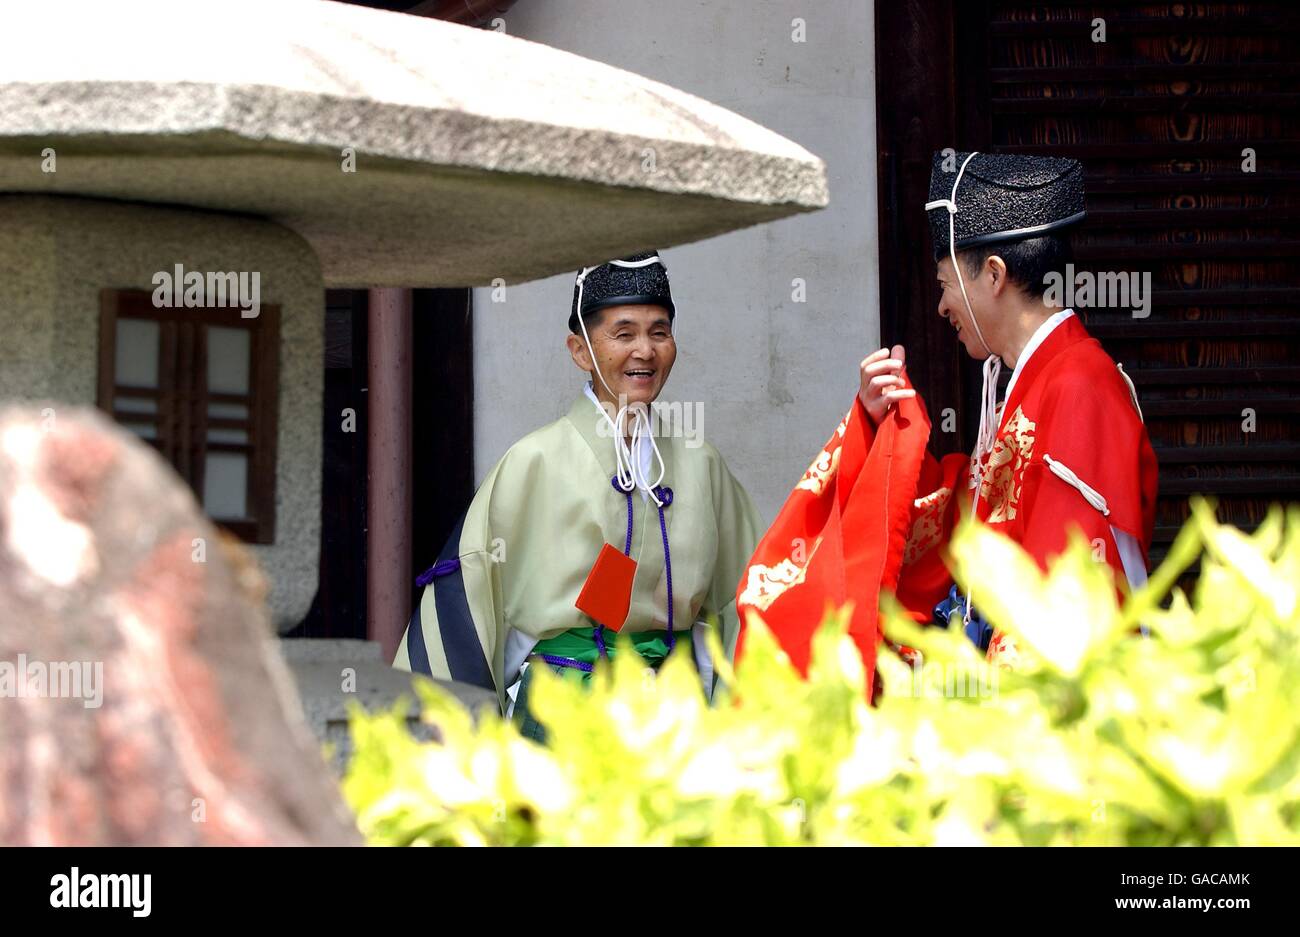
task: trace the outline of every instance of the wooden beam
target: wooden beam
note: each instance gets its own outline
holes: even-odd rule
[[[368,400],[367,571],[367,637],[380,643],[386,660],[392,661],[411,613],[412,474],[411,469],[412,425],[412,290],[399,288],[378,288],[369,290],[368,370],[369,378]]]

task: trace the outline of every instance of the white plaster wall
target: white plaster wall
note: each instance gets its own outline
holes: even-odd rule
[[[523,0],[504,19],[509,33],[643,74],[727,107],[805,146],[827,163],[832,203],[826,210],[664,251],[678,311],[679,358],[662,398],[703,403],[704,435],[722,452],[769,522],[852,401],[860,358],[878,344],[875,152],[874,8],[871,0],[657,0],[653,3],[613,3],[608,0]],[[504,302],[494,302],[492,289],[475,290],[475,471],[480,481],[514,440],[565,413],[583,380],[564,348],[574,278],[571,274],[507,288]],[[807,302],[792,302],[792,280],[805,280]],[[806,42],[792,41],[793,19],[804,19]]]
[[[268,608],[278,630],[293,628],[307,612],[317,589],[321,510],[324,285],[319,261],[307,242],[290,230],[261,220],[148,205],[55,196],[0,196],[0,401],[53,401],[57,404],[95,405],[98,358],[99,290],[106,288],[153,290],[153,273],[182,264],[186,270],[261,272],[261,303],[280,306],[279,396],[275,543],[250,546],[270,581]]]

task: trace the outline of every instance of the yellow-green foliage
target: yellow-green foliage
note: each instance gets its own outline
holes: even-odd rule
[[[798,679],[764,628],[753,629],[739,673],[723,672],[732,690],[710,708],[686,654],[675,656],[655,678],[626,653],[588,690],[543,673],[534,685],[534,708],[552,735],[546,749],[521,738],[510,723],[489,715],[475,721],[432,683],[420,688],[424,719],[440,730],[444,744],[416,742],[406,729],[401,710],[352,717],[355,752],[343,788],[370,842],[380,844],[918,844],[951,843],[1070,844],[1294,844],[1300,840],[1300,510],[1274,513],[1252,537],[1216,523],[1208,506],[1199,503],[1166,562],[1146,588],[1118,609],[1110,574],[1080,541],[1043,578],[1030,559],[1006,539],[974,526],[959,531],[951,550],[960,581],[975,583],[974,601],[999,627],[1017,637],[1021,655],[1016,671],[990,669],[958,629],[918,629],[886,611],[890,636],[924,652],[919,672],[884,650],[878,666],[887,689],[878,709],[865,705],[863,667],[838,615],[829,615],[818,637],[809,680]],[[1204,565],[1192,603],[1175,590],[1168,608],[1159,607],[1179,573],[1200,555]]]

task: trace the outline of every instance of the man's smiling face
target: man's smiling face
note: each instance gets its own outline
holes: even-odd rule
[[[587,321],[588,332],[599,369],[615,398],[611,400],[599,377],[592,378],[597,397],[618,407],[622,396],[625,403],[651,403],[658,397],[671,371],[677,351],[667,310],[657,305],[624,305],[605,308]],[[581,369],[590,371],[590,359],[581,335],[569,335],[568,345],[575,362]]]
[[[939,315],[949,321],[956,331],[958,339],[969,355],[980,360],[987,357],[990,352],[981,340],[970,320],[970,316],[950,258],[944,257],[937,264],[937,278],[942,291],[938,308]],[[977,277],[972,278],[968,270],[963,269],[962,273],[968,296],[978,316],[982,294]],[[988,328],[982,319],[981,326],[987,332]]]

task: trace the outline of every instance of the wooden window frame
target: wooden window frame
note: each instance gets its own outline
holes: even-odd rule
[[[154,421],[157,439],[147,440],[191,487],[201,507],[207,452],[224,451],[244,454],[248,457],[247,507],[244,519],[211,519],[216,524],[248,543],[269,544],[275,542],[275,503],[278,425],[279,305],[262,305],[256,318],[243,318],[239,308],[155,308],[150,291],[106,288],[100,291],[99,345],[96,405],[117,422],[148,423],[148,415],[116,409],[115,402],[123,396],[158,400]],[[118,386],[115,375],[117,322],[124,317],[160,323],[159,376],[157,389]],[[249,394],[210,393],[207,389],[207,326],[243,328],[250,332]],[[210,417],[209,403],[238,403],[247,406],[248,419]],[[247,433],[248,443],[208,441],[209,429],[241,429]],[[188,374],[177,368],[178,361],[189,360]]]

